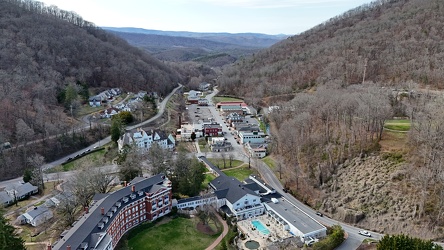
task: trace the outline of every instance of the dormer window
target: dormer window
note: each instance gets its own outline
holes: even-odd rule
[[[105,224],[109,221],[108,217],[104,217],[103,219],[103,223],[105,223]]]
[[[142,196],[144,192],[142,191],[138,191],[138,195],[141,196]]]
[[[116,202],[116,207],[119,208],[120,208],[121,204],[121,202]]]
[[[104,228],[104,223],[100,223],[99,222],[98,227],[100,230]]]
[[[124,203],[127,203],[129,199],[128,197],[125,197],[122,199]]]

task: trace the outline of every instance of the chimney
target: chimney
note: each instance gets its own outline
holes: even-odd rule
[[[124,187],[128,186],[127,185],[127,181],[124,181]]]
[[[71,246],[69,245],[67,245],[66,250],[71,250]]]
[[[47,246],[47,250],[52,250],[52,246],[50,244],[48,245]]]
[[[102,207],[101,210],[101,215],[104,215],[105,214],[104,207]]]
[[[133,192],[135,192],[135,185],[132,185],[131,190]]]
[[[89,207],[84,207],[84,210],[87,215],[89,212]]]

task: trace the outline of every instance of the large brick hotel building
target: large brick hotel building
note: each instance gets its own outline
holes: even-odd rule
[[[80,249],[84,250],[88,249],[114,249],[119,240],[127,231],[145,221],[152,221],[165,215],[171,212],[172,206],[172,194],[171,183],[165,175],[161,174],[148,178],[137,177],[125,187],[110,194],[96,194],[91,205],[85,209],[84,215],[75,223],[72,228],[62,234],[58,242],[55,243],[53,247],[48,247],[48,249],[76,250]]]

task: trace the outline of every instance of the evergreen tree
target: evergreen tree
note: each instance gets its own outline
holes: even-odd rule
[[[400,234],[402,235],[386,235],[378,242],[377,246],[377,250],[442,250],[442,247],[434,243],[430,240],[423,240],[418,238],[414,238],[406,235]]]
[[[122,133],[123,128],[122,127],[122,123],[119,117],[114,118],[116,119],[112,119],[111,130],[111,139],[113,142],[117,142],[119,139]]]
[[[7,219],[3,216],[3,212],[1,210],[0,213],[0,250],[8,250],[12,249],[17,250],[21,250],[21,249],[25,250],[24,241],[16,234],[15,229],[14,227],[10,225]]]

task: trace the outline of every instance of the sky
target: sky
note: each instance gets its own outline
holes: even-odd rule
[[[360,5],[372,2],[372,0],[38,0],[48,5],[55,5],[62,9],[75,12],[85,19],[101,27],[130,27],[169,31],[216,32],[243,33],[260,33],[274,35],[280,34],[293,35],[298,34]]]

